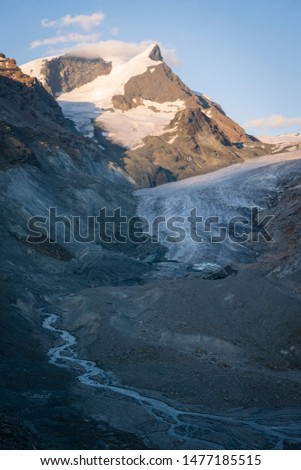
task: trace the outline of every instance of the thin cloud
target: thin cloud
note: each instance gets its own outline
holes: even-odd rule
[[[69,14],[62,17],[56,20],[52,20],[44,19],[41,21],[41,25],[45,28],[53,28],[60,29],[65,27],[76,26],[80,27],[83,31],[87,32],[92,30],[101,24],[105,20],[105,15],[101,12],[96,12],[90,15],[79,15],[73,16]]]
[[[117,27],[113,27],[110,31],[110,33],[112,36],[116,36],[120,33],[120,29]]]
[[[137,43],[126,42],[119,40],[109,40],[105,41],[101,41],[96,43],[84,44],[77,44],[72,52],[81,57],[87,57],[92,58],[99,57],[109,61],[111,60],[121,62],[127,61],[145,50],[149,46],[156,42],[152,40],[148,40]],[[180,62],[174,49],[165,47],[159,43],[164,60],[171,66],[177,66]]]
[[[86,57],[100,57],[106,60],[113,60],[115,63],[128,61],[136,55],[142,52],[150,45],[157,41],[148,40],[137,43],[130,43],[115,39],[104,41],[99,41],[101,34],[95,29],[104,21],[105,16],[101,11],[88,15],[66,15],[56,20],[43,19],[41,23],[44,28],[52,28],[56,29],[56,35],[43,39],[34,40],[30,45],[31,49],[42,47],[47,47],[47,53],[51,53],[51,55],[61,55],[65,53],[70,53]],[[158,43],[160,47],[165,61],[171,66],[179,66],[180,62],[174,49]],[[119,28],[116,26],[111,28],[110,33],[113,36],[117,36],[120,32]],[[77,31],[78,29],[85,32],[90,32],[90,34],[84,34]]]
[[[93,44],[77,44],[76,54],[81,57],[86,57],[93,58],[100,57],[106,60],[114,59],[123,62],[130,60],[131,58],[144,51],[147,47],[153,43],[153,41],[143,41],[139,43],[132,43],[126,42],[119,40],[109,40],[97,42]]]
[[[100,37],[100,33],[95,33],[90,35],[74,33],[68,33],[68,34],[44,39],[42,40],[36,40],[31,43],[31,47],[32,49],[43,46],[51,46],[61,44],[63,44],[85,42],[85,43],[94,42]]]
[[[260,129],[279,129],[286,128],[292,126],[297,126],[301,127],[301,117],[287,118],[281,115],[272,115],[272,116],[250,120],[243,125],[247,128]]]

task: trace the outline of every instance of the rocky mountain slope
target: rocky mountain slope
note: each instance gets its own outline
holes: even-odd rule
[[[67,122],[62,113],[61,109],[40,84],[36,78],[32,78],[24,74],[13,59],[8,59],[1,53],[0,62],[0,139],[1,150],[0,165],[2,169],[8,167],[16,162],[24,161],[33,161],[35,158],[34,146],[35,140],[42,142],[45,135],[50,134],[56,135],[58,132],[63,139],[63,134],[67,134],[67,129],[72,129],[72,124]]]
[[[72,119],[83,133],[97,139],[102,147],[110,147],[112,143],[118,145],[124,150],[115,161],[116,165],[121,165],[140,187],[155,186],[166,182],[208,172],[251,157],[267,153],[269,145],[264,146],[256,139],[246,134],[242,128],[228,117],[220,106],[205,95],[196,93],[189,89],[164,61],[159,46],[154,44],[149,47],[142,53],[125,62],[106,62],[101,59],[78,59],[79,68],[64,66],[63,71],[65,84],[72,82],[75,89],[61,94],[58,101],[66,117]],[[25,64],[22,69],[33,75],[38,76],[47,89],[57,89],[57,79],[48,73],[48,69],[55,67],[57,63],[66,64],[71,58],[63,56],[58,58]],[[95,60],[101,63],[101,69],[98,75]],[[95,79],[87,81],[89,75],[95,74]],[[81,73],[82,67],[86,68],[86,74]],[[83,79],[85,84],[78,86]]]
[[[108,445],[129,447],[138,445],[132,437],[115,431],[105,424],[101,430],[93,419],[86,421],[71,403],[71,397],[64,400],[72,379],[47,363],[48,336],[41,328],[43,307],[47,310],[51,296],[64,295],[65,289],[71,291],[76,287],[93,284],[129,282],[150,268],[145,262],[138,261],[134,249],[131,257],[115,249],[98,243],[63,243],[64,228],[61,223],[57,233],[57,240],[49,238],[43,243],[29,243],[27,239],[29,232],[28,222],[31,217],[41,216],[49,220],[49,207],[55,207],[59,214],[70,218],[74,215],[82,217],[83,235],[87,229],[86,215],[96,216],[100,208],[105,207],[110,211],[120,206],[124,214],[133,215],[136,209],[136,204],[132,195],[132,184],[118,172],[110,167],[102,150],[92,141],[81,136],[64,117],[58,104],[38,81],[23,74],[12,59],[6,59],[2,54],[0,62],[0,221],[1,246],[0,251],[0,334],[1,338],[0,353],[0,415],[2,422],[0,432],[0,447],[5,449],[22,448],[79,448],[84,441],[89,448],[104,448]],[[71,428],[77,427],[76,438]]]
[[[0,56],[0,67],[0,186],[0,300],[0,448],[82,449],[191,448],[241,449],[300,448],[300,366],[301,362],[300,323],[300,151],[258,159],[203,176],[133,193],[135,186],[121,169],[117,170],[112,161],[129,168],[130,150],[124,155],[124,149],[103,136],[103,122],[93,132],[100,142],[82,136],[66,118],[53,98],[37,80],[22,73],[13,60]],[[149,139],[165,139],[164,135],[178,126],[187,141],[220,148],[242,152],[238,147],[253,145],[239,128],[234,129],[219,107],[206,98],[193,94],[166,67],[156,47],[132,61],[117,65],[112,60],[112,72],[96,78],[108,88],[90,88],[91,82],[70,92],[86,94],[87,89],[109,108],[98,119],[118,114],[131,126],[138,113],[137,128],[146,123],[140,134],[144,148],[154,144]],[[275,215],[271,225],[273,243],[257,242],[246,245],[229,243],[193,245],[188,238],[170,248],[160,237],[145,237],[143,243],[106,243],[93,237],[87,216],[95,216],[102,207],[110,214],[118,206],[127,217],[187,216],[192,207],[205,216],[235,217],[249,214],[251,204],[258,206],[267,214]],[[64,113],[68,107],[77,125],[92,126],[91,119],[96,110],[91,97],[91,102],[64,100]],[[165,75],[170,75],[169,102],[154,89],[148,96],[136,77],[149,81],[148,74],[157,73],[164,87]],[[46,217],[49,236],[43,243],[30,243],[27,237],[31,231],[27,221],[33,216]],[[154,185],[176,176],[166,162],[160,171],[157,164],[144,176],[140,166],[141,185]],[[74,335],[74,340],[63,360],[67,366],[63,368],[48,362],[53,351],[63,346],[62,328]],[[77,380],[83,371],[70,363],[72,357],[99,373],[93,379]],[[143,137],[159,112],[163,134]],[[49,222],[49,208],[57,208],[58,222],[57,236],[51,236],[56,221]],[[215,123],[205,112],[217,113],[224,128],[212,133]],[[82,236],[89,235],[84,243],[68,237],[78,229],[78,216]],[[51,330],[49,320],[56,314],[57,321]],[[156,107],[157,112],[145,105],[146,99]],[[247,228],[239,224],[239,234],[247,233]],[[183,139],[176,134],[178,149]],[[184,123],[174,121],[179,113]],[[240,144],[230,141],[240,135]],[[73,224],[62,224],[66,216]],[[122,72],[124,85],[119,81]]]

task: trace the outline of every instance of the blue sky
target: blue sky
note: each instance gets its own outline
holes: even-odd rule
[[[59,47],[69,47],[77,42],[96,42],[100,40],[116,40],[138,43],[148,40],[159,42],[168,48],[175,50],[179,63],[172,68],[192,89],[203,92],[222,105],[227,114],[246,128],[248,132],[256,134],[276,134],[286,132],[301,132],[301,63],[300,59],[301,37],[301,0],[295,0],[154,0],[150,1],[136,0],[72,0],[41,2],[34,0],[1,0],[0,51],[17,59],[18,63],[23,63],[32,59],[49,55]],[[58,43],[50,45],[37,45],[46,39]],[[81,17],[77,15],[89,15],[89,19]],[[64,38],[73,42],[64,44]]]

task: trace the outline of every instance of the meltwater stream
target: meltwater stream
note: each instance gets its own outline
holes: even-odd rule
[[[49,362],[59,367],[69,368],[78,371],[77,379],[83,384],[109,393],[120,402],[120,395],[125,399],[125,413],[128,400],[134,401],[150,418],[147,434],[143,433],[142,437],[146,445],[153,447],[155,442],[152,438],[152,433],[156,434],[158,439],[158,425],[164,426],[165,441],[169,449],[276,449],[281,449],[285,446],[285,442],[295,443],[300,440],[301,432],[301,410],[246,410],[233,412],[231,416],[214,415],[209,413],[185,411],[174,407],[161,400],[146,396],[139,392],[122,386],[115,375],[100,368],[94,362],[80,358],[76,350],[76,338],[67,331],[59,328],[56,324],[60,318],[57,314],[47,314],[43,322],[43,327],[58,336],[58,345],[49,350]],[[137,425],[137,435],[139,430]]]

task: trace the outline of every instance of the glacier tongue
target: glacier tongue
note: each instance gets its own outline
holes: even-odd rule
[[[209,174],[194,177],[154,188],[137,190],[135,194],[138,199],[138,215],[147,219],[150,226],[150,233],[155,236],[154,229],[157,225],[152,222],[158,217],[165,217],[166,221],[172,217],[181,217],[185,219],[183,226],[187,235],[184,240],[177,242],[166,240],[171,234],[165,223],[160,223],[159,240],[168,250],[167,256],[171,260],[195,266],[196,269],[211,265],[225,265],[231,263],[247,263],[253,261],[256,253],[249,244],[239,243],[232,241],[228,237],[221,243],[213,243],[203,225],[199,224],[198,235],[204,237],[202,242],[193,241],[190,235],[190,226],[187,219],[191,210],[197,210],[197,216],[203,217],[203,221],[210,217],[219,217],[219,223],[212,226],[214,235],[220,234],[220,226],[225,226],[232,217],[250,217],[251,208],[267,209],[279,192],[283,190],[283,185],[289,181],[301,176],[301,150],[295,152],[272,155],[250,160],[244,163],[228,167]]]

